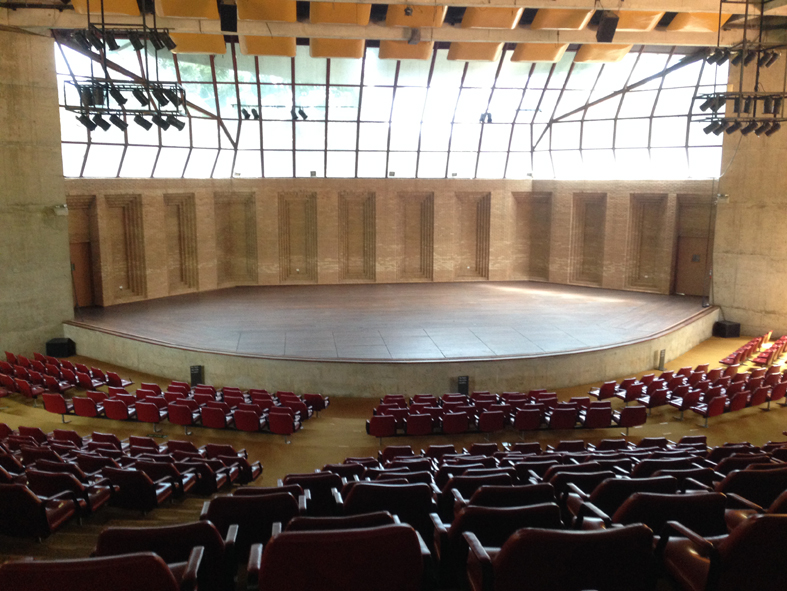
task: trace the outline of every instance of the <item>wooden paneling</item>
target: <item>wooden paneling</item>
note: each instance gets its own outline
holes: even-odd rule
[[[316,283],[318,279],[317,254],[317,206],[315,193],[304,193],[288,192],[279,194],[279,229],[280,251],[280,278],[283,283]]]
[[[376,272],[376,221],[375,193],[363,193],[339,192],[339,229],[340,261],[339,268],[341,281],[375,281]]]
[[[146,296],[146,276],[141,195],[117,195],[106,197],[109,237],[110,254],[109,258],[111,274],[110,286],[116,299],[125,299]]]
[[[514,223],[512,247],[512,274],[514,278],[523,279],[549,280],[549,269],[551,230],[552,194],[541,192],[522,192],[514,194]]]
[[[657,289],[659,285],[658,279],[663,270],[661,267],[663,258],[664,242],[666,235],[665,219],[668,194],[654,195],[633,195],[630,204],[629,227],[629,239],[627,251],[626,287],[634,288]]]
[[[216,251],[218,282],[219,286],[256,283],[257,279],[257,243],[256,220],[256,203],[253,193],[223,193],[215,195],[214,204],[216,231]]]
[[[434,236],[434,193],[398,193],[397,226],[398,231],[397,242],[397,279],[402,280],[433,280]]]
[[[572,283],[577,283],[600,286],[603,278],[606,211],[606,194],[586,193],[575,193],[573,199],[571,238],[571,274],[570,279]]]
[[[489,269],[490,223],[491,197],[490,193],[457,193],[456,198],[456,208],[457,232],[455,242],[455,277],[464,279],[473,278],[479,278],[488,279]]]
[[[198,286],[198,273],[196,227],[195,200],[193,193],[183,195],[164,195],[167,256],[167,266],[169,293],[173,294],[196,290]]]

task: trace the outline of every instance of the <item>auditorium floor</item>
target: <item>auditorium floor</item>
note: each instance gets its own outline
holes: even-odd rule
[[[164,434],[173,439],[190,439],[199,445],[209,442],[227,442],[248,449],[250,459],[261,460],[265,468],[263,476],[256,484],[263,486],[276,486],[276,480],[288,473],[313,471],[327,463],[340,462],[344,457],[376,455],[379,442],[365,434],[365,419],[370,416],[376,401],[368,398],[334,398],[326,411],[306,422],[302,430],[294,435],[288,445],[281,436],[195,428],[193,436],[186,438],[181,427],[164,423]],[[109,507],[86,519],[82,525],[72,522],[42,543],[0,536],[0,561],[18,556],[88,557],[100,529],[108,524],[149,525],[172,523],[197,519],[205,498],[189,497],[143,516]],[[708,430],[701,427],[702,419],[688,412],[684,422],[676,421],[677,412],[671,407],[656,409],[646,425],[632,430],[630,436],[635,441],[644,436],[665,435],[674,440],[688,434],[706,434],[710,445],[746,440],[756,444],[785,439],[781,432],[787,427],[787,408],[775,405],[770,412],[752,409],[711,419]],[[60,419],[39,407],[33,408],[17,395],[0,401],[7,408],[0,411],[0,420],[15,428],[21,425],[39,426],[46,431],[62,427]],[[709,362],[713,368],[718,360],[748,340],[712,338],[667,365],[668,369]],[[70,417],[71,423],[65,426],[87,436],[93,431],[110,431],[122,436],[151,434],[151,429],[145,424]],[[588,441],[620,437],[620,428],[602,430],[544,431],[525,433],[526,440],[538,440],[544,445],[564,439],[582,438]],[[383,444],[407,444],[422,448],[432,444],[453,442],[458,448],[483,439],[481,435],[467,434],[450,438],[437,435],[426,437],[398,437],[384,440]],[[136,382],[153,381],[165,386],[169,381],[166,377],[145,375],[99,363],[93,363],[106,369],[116,369]],[[492,436],[491,440],[514,442],[522,439],[519,433],[510,429]],[[586,393],[590,384],[558,391],[561,400]]]
[[[420,360],[479,359],[531,356],[601,347],[638,340],[665,330],[702,311],[699,297],[673,296],[531,282],[469,282],[457,283],[345,285],[307,285],[244,287],[176,296],[109,307],[81,309],[75,319],[80,323],[150,341],[197,349],[279,358]]]

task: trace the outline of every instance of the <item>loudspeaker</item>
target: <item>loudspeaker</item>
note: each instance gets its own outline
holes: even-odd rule
[[[235,6],[223,4],[219,4],[219,12],[221,28],[222,31],[231,32],[237,32],[237,7]]]
[[[604,11],[599,22],[596,34],[597,41],[603,43],[608,43],[612,42],[615,34],[619,19],[618,16],[614,15],[612,12]]]
[[[60,358],[72,356],[76,354],[76,345],[74,341],[69,338],[56,338],[49,340],[46,344],[46,353],[48,356]]]
[[[190,366],[190,370],[191,384],[192,387],[205,383],[204,378],[204,366],[198,365],[194,366]]]
[[[457,379],[457,392],[466,396],[469,395],[469,376],[459,376]]]
[[[713,337],[730,338],[736,338],[740,336],[740,323],[733,322],[724,320],[726,321],[718,321],[714,323],[713,330]]]

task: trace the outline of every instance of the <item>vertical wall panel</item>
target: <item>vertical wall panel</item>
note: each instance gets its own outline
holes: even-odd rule
[[[491,195],[487,193],[457,193],[456,201],[457,234],[455,238],[455,265],[454,272],[456,278],[482,278],[487,279],[489,274],[489,250]]]
[[[549,280],[549,269],[551,230],[552,193],[538,192],[514,193],[515,206],[514,217],[514,237],[512,243],[512,274],[514,278],[523,279]]]
[[[632,195],[630,204],[629,227],[629,239],[627,253],[626,287],[656,290],[659,285],[659,278],[662,273],[661,267],[663,258],[664,242],[666,237],[665,226],[667,198],[666,194],[647,195]]]
[[[184,195],[164,195],[167,256],[167,266],[169,293],[173,294],[196,290],[198,286],[198,273],[196,227],[195,197],[192,193]]]
[[[340,281],[375,281],[376,262],[375,193],[361,193],[339,192],[339,209]]]
[[[257,257],[256,208],[254,195],[250,193],[224,193],[215,195],[214,207],[216,230],[216,255],[219,286],[256,283],[257,279]]]
[[[606,210],[606,194],[576,193],[573,199],[571,238],[571,282],[600,286],[603,278],[604,260],[604,249]]]
[[[399,193],[398,222],[398,234],[397,239],[398,245],[397,279],[402,280],[433,280],[434,240],[434,193]]]
[[[280,251],[280,277],[282,282],[291,283],[316,283],[318,279],[317,266],[317,198],[315,193],[288,193],[279,194],[279,229]]]
[[[110,260],[112,273],[110,285],[116,299],[125,299],[146,296],[146,279],[141,195],[118,195],[106,197],[109,227]]]

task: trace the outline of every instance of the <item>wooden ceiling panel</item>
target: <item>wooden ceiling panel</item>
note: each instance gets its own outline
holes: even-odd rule
[[[584,29],[592,17],[594,10],[556,9],[539,9],[531,25],[531,30],[580,30]]]
[[[371,4],[340,3],[318,2],[310,2],[310,23],[333,24],[351,24],[365,26],[369,24],[371,8]]]
[[[598,44],[585,44],[580,47],[574,59],[575,62],[584,63],[610,63],[622,61],[634,45]]]
[[[719,29],[719,13],[698,13],[678,13],[667,27],[667,31],[696,32],[717,32]],[[726,14],[721,15],[721,25],[725,24],[732,15]]]
[[[217,4],[215,0],[155,0],[156,14],[163,17],[179,17],[218,20],[219,16]]]
[[[426,60],[431,59],[433,50],[434,42],[423,42],[415,44],[410,44],[405,41],[380,40],[379,59],[409,59]]]
[[[188,54],[206,54],[210,55],[225,54],[227,50],[225,41],[223,35],[181,33],[176,33],[172,32],[170,35],[172,39],[176,44],[176,48],[171,52],[179,54],[181,53]]]
[[[499,59],[503,48],[504,43],[465,42],[452,42],[449,49],[447,59],[454,61],[495,61]]]
[[[136,0],[104,0],[103,4],[105,15],[117,15],[140,16],[139,8]],[[80,14],[88,14],[88,0],[71,0],[75,11]],[[93,0],[90,4],[90,14],[101,14],[101,9],[102,5],[100,0]]]
[[[293,0],[236,0],[238,20],[260,20],[278,22],[296,22],[296,2]]]
[[[524,8],[476,7],[468,7],[462,19],[461,27],[466,28],[484,28],[507,29],[514,29],[521,18]]]
[[[616,31],[625,32],[648,32],[653,30],[666,12],[615,11],[615,14],[619,19]]]
[[[310,57],[315,58],[343,58],[360,59],[363,57],[365,46],[365,41],[361,39],[332,39],[310,38]]]
[[[511,62],[559,62],[570,44],[534,43],[522,43],[517,45],[511,58]]]
[[[441,27],[444,21],[447,11],[447,6],[389,5],[387,10],[386,21],[386,26],[395,27],[399,26],[416,28],[423,27],[432,28]],[[404,12],[408,8],[412,9],[412,14],[408,15]]]
[[[251,36],[239,36],[239,41],[241,53],[245,55],[295,57],[296,53],[296,37],[273,37]]]

